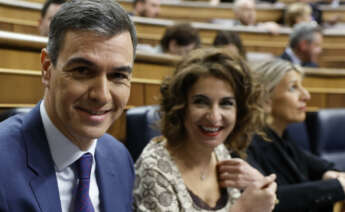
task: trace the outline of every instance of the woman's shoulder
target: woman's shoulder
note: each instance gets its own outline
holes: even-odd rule
[[[144,149],[142,153],[138,159],[135,165],[136,173],[139,175],[143,173],[144,172],[154,172],[158,173],[167,178],[169,178],[176,173],[173,167],[173,163],[167,149],[166,148],[166,138],[162,136],[160,136],[152,139]]]

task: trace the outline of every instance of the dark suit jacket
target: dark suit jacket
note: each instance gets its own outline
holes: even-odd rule
[[[280,54],[280,58],[288,61],[293,62],[291,57],[285,50],[281,56]],[[312,62],[307,62],[300,64],[304,67],[310,67],[315,68],[319,67],[316,63]]]
[[[326,171],[334,169],[333,164],[301,150],[291,142],[282,139],[271,130],[267,128],[267,134],[270,142],[264,140],[259,136],[255,136],[252,143],[248,149],[248,162],[265,175],[274,173],[278,176],[276,181],[278,185],[277,195],[280,202],[275,209],[275,211],[298,212],[316,211],[323,212],[332,211],[332,205],[337,201],[345,199],[345,195],[338,180],[321,180],[323,175]]]
[[[25,115],[18,115],[10,118],[0,123],[0,212],[61,212],[61,208],[57,182],[53,161],[50,152],[47,139],[44,130],[38,104],[31,112]],[[96,175],[100,193],[101,211],[108,212],[120,211],[119,212],[131,211],[132,203],[132,191],[134,179],[134,172],[132,160],[128,152],[122,144],[109,135],[105,135],[98,139],[95,154],[95,160],[97,164]]]

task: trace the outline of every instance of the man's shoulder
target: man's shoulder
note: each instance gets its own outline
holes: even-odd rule
[[[124,161],[131,162],[132,161],[131,157],[127,149],[124,144],[112,136],[108,134],[104,134],[103,136],[98,139],[97,144],[96,151],[101,153],[103,155],[107,155],[108,159],[110,159],[115,161],[119,161],[126,162]]]
[[[23,127],[23,117],[24,115],[20,114],[22,115],[16,115],[9,118],[1,122],[0,123],[0,146],[2,146],[11,142],[12,144],[13,142],[13,140],[17,140],[19,139],[21,135],[21,131]]]
[[[278,57],[280,58],[291,62],[292,60],[290,56],[287,52],[286,50]]]
[[[122,151],[127,150],[123,143],[117,139],[115,138],[111,135],[107,133],[106,132],[103,136],[98,139],[99,141],[99,145],[103,146],[103,148],[113,149],[117,151]]]

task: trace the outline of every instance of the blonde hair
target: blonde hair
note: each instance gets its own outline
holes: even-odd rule
[[[285,21],[285,25],[292,27],[297,23],[297,18],[301,17],[306,14],[311,15],[312,13],[312,9],[310,5],[306,3],[302,2],[298,2],[290,5],[289,6],[286,11],[284,21]]]
[[[299,66],[292,63],[288,61],[280,59],[271,59],[273,60],[268,60],[258,64],[252,67],[260,84],[264,85],[265,89],[267,92],[271,92],[277,85],[283,79],[287,72],[291,71],[295,71],[303,75],[304,73],[303,69]]]

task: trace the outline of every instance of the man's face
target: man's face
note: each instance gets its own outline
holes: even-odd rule
[[[41,35],[44,36],[48,36],[49,30],[49,26],[51,21],[54,16],[58,11],[62,5],[60,4],[50,4],[44,17],[41,18],[39,22],[39,30]]]
[[[305,54],[305,62],[312,62],[317,63],[318,57],[321,54],[322,50],[322,46],[323,38],[321,33],[314,33],[314,40],[306,43],[306,47],[304,52]]]
[[[241,6],[237,13],[238,18],[242,24],[248,26],[255,25],[256,23],[256,10],[255,5],[253,2],[249,1],[241,5]]]
[[[146,1],[142,3],[142,9],[139,14],[140,16],[154,18],[158,16],[160,8],[160,0],[144,0]]]
[[[93,139],[98,138],[104,134],[110,126],[122,113],[127,103],[130,92],[130,83],[133,60],[133,46],[129,32],[124,32],[111,37],[106,37],[98,35],[93,32],[77,31],[68,31],[65,36],[55,67],[54,67],[45,51],[42,51],[42,81],[46,88],[45,99],[45,104],[49,117],[57,128],[68,138],[80,148]]]

